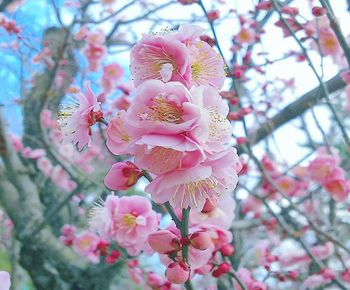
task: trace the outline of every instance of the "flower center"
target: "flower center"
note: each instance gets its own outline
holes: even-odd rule
[[[124,224],[127,228],[133,228],[136,224],[136,217],[132,214],[125,214],[122,219],[122,220]]]
[[[168,102],[165,97],[159,96],[157,97],[156,97],[154,101],[154,105],[148,107],[149,111],[148,113],[142,115],[147,119],[147,120],[164,122],[178,124],[182,123],[183,119],[182,121],[183,110],[180,108],[175,104],[171,102]]]

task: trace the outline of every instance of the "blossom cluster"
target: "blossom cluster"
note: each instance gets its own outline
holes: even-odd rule
[[[206,43],[199,40],[200,28],[182,25],[177,33],[170,32],[164,35],[146,35],[131,51],[131,70],[136,88],[135,97],[127,111],[119,111],[117,115],[110,120],[107,130],[107,145],[112,154],[134,154],[136,167],[149,171],[154,179],[146,188],[156,203],[168,202],[177,209],[190,207],[201,211],[206,201],[215,204],[220,195],[233,190],[237,182],[237,174],[241,166],[235,150],[227,145],[231,137],[232,132],[230,123],[226,117],[230,109],[217,90],[222,87],[224,79],[224,65],[218,54]],[[125,190],[125,184],[133,185],[140,175],[136,168],[132,171],[129,165],[125,171],[118,165],[112,167],[105,180],[107,186],[114,190]],[[114,178],[122,174],[125,178]]]
[[[113,241],[131,256],[138,256],[141,252],[148,253],[157,252],[160,256],[161,262],[167,267],[166,276],[170,283],[179,284],[185,283],[193,274],[205,275],[210,273],[217,278],[231,270],[231,264],[223,259],[233,253],[232,234],[229,230],[234,217],[235,202],[230,194],[236,186],[239,172],[242,166],[235,149],[229,144],[232,133],[231,123],[227,118],[230,108],[219,92],[225,81],[225,67],[221,57],[211,46],[200,38],[203,29],[192,25],[182,25],[177,32],[165,30],[157,34],[146,35],[132,48],[130,68],[135,87],[134,95],[129,104],[109,120],[106,132],[106,145],[112,154],[117,155],[134,156],[134,161],[128,160],[113,164],[104,180],[106,186],[115,191],[129,190],[144,175],[150,182],[145,191],[151,195],[152,201],[160,205],[168,204],[176,217],[172,216],[175,222],[160,230],[160,215],[153,210],[151,202],[144,196],[120,196],[110,195],[93,209],[90,221],[90,230],[98,233],[103,241]],[[99,121],[107,124],[98,99],[87,84],[85,94],[78,93],[79,105],[67,118],[63,118],[63,126],[67,141],[77,143],[79,149],[91,142],[92,125]],[[92,233],[81,243],[74,237],[63,237],[66,245],[76,244],[78,251],[92,260],[97,259],[98,242]],[[109,94],[121,76],[118,66],[106,66],[103,73],[102,85],[105,92]],[[191,210],[188,225],[188,233],[185,237],[179,227],[182,217],[181,209]],[[133,274],[139,272],[136,266],[130,268]],[[188,257],[183,256],[184,247],[188,248]],[[87,246],[82,251],[80,244]],[[91,56],[88,56],[91,65]]]

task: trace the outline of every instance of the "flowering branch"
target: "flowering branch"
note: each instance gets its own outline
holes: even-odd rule
[[[308,53],[305,48],[301,42],[295,34],[295,33],[291,28],[290,26],[284,18],[282,14],[276,1],[277,0],[271,0],[275,10],[276,10],[282,22],[299,46],[303,53],[303,54],[308,62],[309,65],[320,84],[320,86],[327,104],[334,117],[335,120],[339,127],[343,137],[348,146],[350,146],[350,139],[335,109],[331,103],[329,98],[329,94],[327,88],[324,83],[323,81],[318,74],[318,73],[311,60]]]

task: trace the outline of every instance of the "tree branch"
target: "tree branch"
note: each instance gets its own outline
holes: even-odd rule
[[[303,115],[306,111],[316,104],[319,99],[324,98],[324,96],[321,92],[321,86],[319,86],[306,93],[295,101],[288,105],[273,117],[269,120],[265,121],[259,128],[249,135],[249,142],[251,146],[256,144],[267,137],[280,127],[299,116]],[[333,93],[345,87],[346,85],[339,74],[324,83],[327,88],[329,94]],[[242,146],[237,146],[238,153],[240,154],[244,152]]]

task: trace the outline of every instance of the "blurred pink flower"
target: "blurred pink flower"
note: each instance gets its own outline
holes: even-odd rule
[[[0,271],[0,290],[9,290],[11,285],[10,275],[9,273],[4,271]]]
[[[99,256],[97,252],[97,246],[100,240],[100,238],[96,235],[91,232],[87,231],[84,231],[75,237],[73,245],[75,249],[80,255],[84,256],[94,263],[98,263],[99,261]]]
[[[120,80],[124,73],[123,69],[119,64],[115,63],[113,63],[106,65],[103,69],[102,82],[102,86],[105,93],[107,94],[117,87],[117,84],[119,80]]]
[[[100,110],[100,105],[97,101],[96,97],[91,90],[90,85],[87,81],[85,84],[85,94],[79,92],[76,96],[78,100],[78,103],[72,106],[63,106],[59,113],[59,120],[62,130],[64,137],[64,142],[67,143],[71,142],[78,145],[80,151],[86,144],[90,144],[92,132],[91,127],[93,125],[103,117],[103,114]]]

